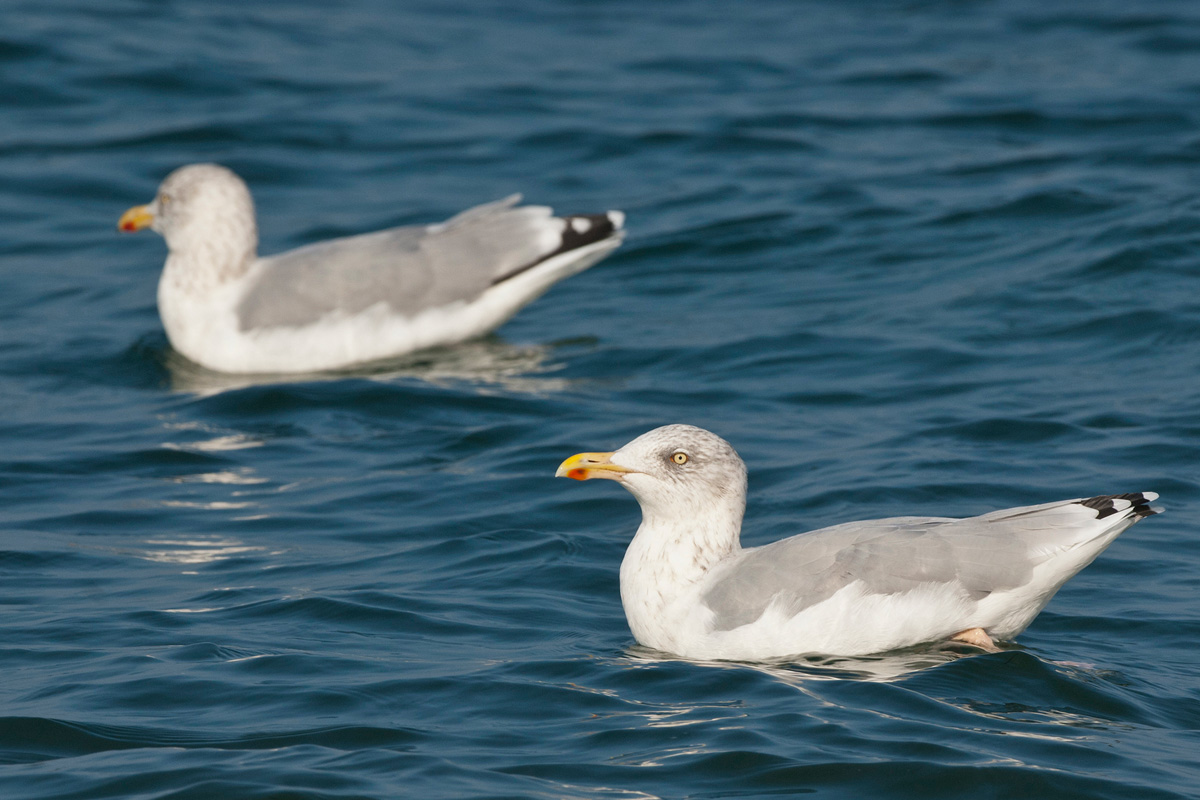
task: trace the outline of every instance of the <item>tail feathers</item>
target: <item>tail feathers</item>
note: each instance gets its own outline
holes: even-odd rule
[[[619,242],[623,236],[624,212],[613,210],[601,214],[571,215],[560,218],[563,227],[559,234],[560,238],[558,246],[530,263],[494,279],[492,285],[499,284],[533,268],[559,255],[605,240],[614,239]]]
[[[1158,494],[1153,492],[1136,492],[1114,495],[1103,495],[1076,501],[1079,505],[1096,510],[1098,519],[1103,519],[1109,516],[1120,513],[1139,518],[1150,516],[1161,512],[1161,509],[1151,507],[1150,503],[1158,498]]]
[[[565,224],[560,245],[558,249],[544,257],[544,260],[560,253],[570,251],[607,238],[622,230],[625,217],[624,213],[619,211],[609,211],[602,214],[582,215],[571,215],[562,218]]]

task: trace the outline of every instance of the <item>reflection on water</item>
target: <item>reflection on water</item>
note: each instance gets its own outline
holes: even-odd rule
[[[267,548],[261,546],[249,545],[240,540],[222,536],[202,537],[193,537],[185,539],[152,539],[133,545],[110,547],[104,549],[152,562],[181,565],[196,565],[209,564],[248,554],[265,552]]]
[[[661,796],[640,791],[602,785],[590,785],[556,782],[555,785],[557,789],[556,795],[570,800],[582,800],[600,797],[610,797],[622,800],[661,800]]]
[[[207,510],[235,510],[250,507],[256,504],[246,501],[239,502],[223,501],[213,501],[209,502],[187,501],[168,500],[163,502],[162,505],[169,508],[183,508]]]
[[[223,470],[215,472],[172,476],[165,479],[175,483],[193,483],[239,485],[252,485],[266,483],[269,479],[255,476],[252,469],[248,467],[243,467],[236,470]]]
[[[679,747],[667,747],[647,757],[634,757],[618,761],[628,766],[643,767],[662,767],[669,759],[691,756],[695,756],[710,752],[715,752],[713,748],[707,745],[692,745]],[[709,720],[697,720],[696,723],[705,723]]]
[[[1105,730],[1115,728],[1134,730],[1135,726],[1087,714],[1070,708],[1040,707],[1016,703],[995,704],[971,702],[954,705],[979,715],[1009,722],[1026,722],[1034,724],[1037,728],[1026,730],[1006,730],[1005,735],[1053,741],[1071,741],[1077,738],[1077,734],[1062,735],[1046,732],[1054,729],[1044,727],[1044,723],[1084,729]]]
[[[632,646],[627,652],[627,660],[635,664],[645,664],[680,661],[721,669],[750,669],[765,673],[786,683],[799,687],[807,681],[837,680],[894,681],[908,677],[918,672],[943,665],[982,652],[968,646],[947,643],[943,645],[925,645],[871,656],[851,657],[814,655],[760,662],[710,661],[686,659],[639,645]]]
[[[348,378],[385,380],[412,378],[443,386],[465,383],[476,384],[479,391],[484,392],[490,387],[516,392],[537,394],[560,392],[570,384],[567,380],[540,376],[560,369],[562,365],[548,361],[553,348],[544,345],[526,346],[511,345],[494,336],[453,346],[424,351],[400,358],[335,371],[283,374],[230,374],[211,371],[190,361],[169,347],[164,353],[163,362],[170,375],[170,385],[173,390],[206,395],[242,388],[283,383],[342,380]]]
[[[224,431],[203,423],[191,421],[192,422],[165,422],[164,425],[168,430],[188,432],[198,431],[204,434],[215,434],[212,438],[195,441],[177,442],[163,442],[162,446],[169,450],[200,452],[216,452],[240,450],[262,446],[264,443],[261,439],[244,434]]]
[[[767,663],[688,660],[637,645],[628,650],[622,663],[643,668],[675,661],[716,669],[756,671],[795,689],[820,705],[845,707],[845,697],[834,684],[847,680],[892,683],[919,678],[902,691],[915,690],[942,705],[982,718],[1007,722],[1003,735],[1053,742],[1077,742],[1090,731],[1135,730],[1135,726],[1113,717],[1112,704],[1089,687],[1097,678],[1109,681],[1113,672],[1035,657],[1019,644],[1007,643],[997,655],[958,645],[929,645],[865,657],[810,656]],[[698,703],[637,712],[648,727],[687,725],[707,721],[713,714],[697,713],[703,708],[716,708],[717,704]],[[1056,691],[1044,692],[1047,681],[1059,683]],[[726,714],[720,716],[726,726],[736,724]],[[894,716],[894,712],[878,711],[881,715]]]

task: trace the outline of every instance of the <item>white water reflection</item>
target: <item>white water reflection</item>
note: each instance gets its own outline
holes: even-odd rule
[[[169,500],[162,503],[164,507],[210,510],[238,510],[256,505],[248,501],[235,502],[231,501],[211,501],[207,502],[193,501],[171,501]]]
[[[820,656],[804,656],[760,662],[714,661],[681,658],[671,654],[638,645],[631,647],[626,653],[627,662],[637,665],[681,661],[719,669],[750,669],[762,672],[798,688],[810,681],[847,680],[890,682],[908,677],[917,672],[946,664],[961,658],[981,654],[978,650],[965,646],[947,644],[910,648],[877,655],[856,657]]]
[[[214,452],[233,451],[258,447],[264,444],[263,439],[246,434],[221,430],[200,422],[191,421],[185,422],[164,422],[164,426],[168,431],[189,432],[199,432],[212,438],[183,441],[167,441],[162,443],[162,447],[171,450],[207,453]]]
[[[546,377],[546,373],[561,369],[562,364],[550,362],[552,348],[548,346],[515,346],[492,337],[416,353],[401,358],[334,371],[286,374],[230,374],[211,371],[190,361],[172,349],[165,351],[164,364],[170,374],[172,390],[207,395],[235,389],[271,384],[339,380],[350,378],[381,380],[412,378],[443,386],[466,382],[475,384],[485,393],[489,387],[515,392],[536,394],[560,392],[570,385],[566,379]]]
[[[134,555],[145,560],[162,563],[188,565],[209,564],[249,553],[263,552],[266,548],[259,546],[247,545],[239,540],[228,538],[215,538],[211,539],[169,539],[149,540],[145,542],[146,548],[132,551]]]
[[[91,545],[95,549],[157,563],[188,566],[211,564],[250,554],[274,555],[284,551],[278,550],[271,551],[265,547],[248,544],[240,540],[225,536],[202,536],[183,538],[166,538],[150,539],[122,545]]]
[[[243,467],[236,470],[223,470],[216,472],[181,475],[167,478],[170,482],[181,483],[196,483],[234,485],[253,485],[267,483],[268,479],[254,475],[252,469],[248,467]]]

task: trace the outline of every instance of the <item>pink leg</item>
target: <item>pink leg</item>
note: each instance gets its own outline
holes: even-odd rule
[[[981,649],[987,652],[998,652],[1001,650],[995,644],[989,635],[980,627],[965,630],[951,637],[951,641],[955,641],[962,642]]]

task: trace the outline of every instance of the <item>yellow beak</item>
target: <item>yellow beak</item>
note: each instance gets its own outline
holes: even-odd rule
[[[143,229],[151,225],[154,219],[154,215],[146,205],[131,207],[121,216],[117,226],[119,230],[127,232],[135,232]]]
[[[555,477],[567,477],[579,481],[597,478],[604,478],[618,480],[625,474],[638,471],[611,462],[612,452],[590,453],[586,452],[574,455],[565,460],[557,469]]]

